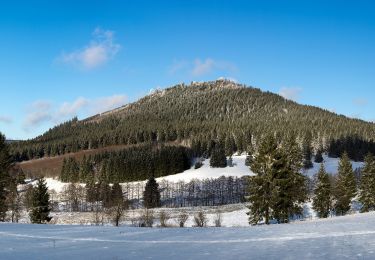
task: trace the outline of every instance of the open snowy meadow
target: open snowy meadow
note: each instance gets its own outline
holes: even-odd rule
[[[289,224],[262,226],[210,228],[148,228],[99,226],[37,225],[0,223],[0,259],[375,259],[375,213],[365,213],[327,219],[323,220],[299,221]]]

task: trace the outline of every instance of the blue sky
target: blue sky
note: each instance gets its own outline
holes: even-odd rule
[[[375,4],[370,1],[186,1],[66,1],[9,1],[0,5],[0,87],[2,95],[0,106],[0,129],[8,138],[23,139],[35,137],[56,124],[76,115],[81,118],[136,100],[155,88],[169,86],[182,82],[214,80],[220,77],[232,78],[242,83],[284,95],[301,103],[319,106],[352,117],[357,117],[370,121],[375,120],[375,10]]]

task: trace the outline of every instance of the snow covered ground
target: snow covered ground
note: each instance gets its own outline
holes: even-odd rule
[[[153,228],[115,227],[40,225],[0,223],[0,259],[164,259],[375,259],[375,213],[366,213],[328,219],[299,222],[277,225],[234,228]]]
[[[197,179],[202,180],[210,178],[218,178],[222,176],[229,177],[229,176],[236,177],[248,176],[253,175],[249,167],[245,165],[246,155],[238,155],[232,157],[233,161],[233,167],[219,168],[211,168],[210,166],[209,159],[204,160],[202,168],[196,169],[192,168],[181,173],[173,175],[162,177],[157,179],[158,181],[165,180],[173,182],[183,181],[188,182],[193,179]]]
[[[336,174],[337,172],[338,167],[340,159],[341,158],[331,158],[326,155],[323,156],[325,169],[327,173],[332,174]],[[305,174],[306,175],[310,177],[314,176],[318,172],[320,168],[320,164],[318,163],[313,162],[313,168],[310,169],[304,172]],[[364,163],[362,162],[357,162],[351,161],[353,170],[357,169],[358,168],[363,167]]]
[[[180,173],[163,177],[157,178],[158,183],[164,180],[172,182],[184,181],[188,182],[194,179],[204,180],[210,178],[218,178],[222,176],[231,176],[235,177],[250,176],[254,174],[245,163],[246,155],[242,154],[233,156],[233,167],[219,168],[211,168],[209,165],[209,159],[203,160],[203,166],[198,169],[194,169],[194,165],[192,168]],[[330,158],[324,154],[324,164],[327,172],[331,174],[336,174],[339,162],[339,158]],[[47,185],[50,190],[55,190],[58,194],[63,190],[66,184],[61,182],[58,180],[50,178],[46,178]],[[314,167],[304,172],[304,174],[311,177],[319,171],[320,164],[316,163],[312,163]],[[353,162],[352,160],[353,170],[359,167],[363,167],[363,162]]]

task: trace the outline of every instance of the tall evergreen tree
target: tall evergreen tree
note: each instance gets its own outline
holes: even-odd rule
[[[359,201],[362,205],[361,212],[367,212],[371,210],[375,210],[375,159],[373,155],[372,154],[368,154],[365,158],[365,165],[362,171],[362,174],[360,184],[359,197]]]
[[[8,209],[7,197],[9,192],[9,187],[11,180],[9,173],[9,172],[11,165],[11,158],[9,154],[9,150],[7,145],[5,141],[5,136],[0,133],[0,221],[5,221],[6,213]]]
[[[273,188],[272,185],[272,178],[273,164],[275,159],[277,147],[277,143],[272,135],[271,135],[264,138],[256,154],[250,167],[255,174],[255,176],[250,177],[249,182],[249,197],[250,207],[249,205],[250,212],[248,213],[249,217],[249,223],[253,225],[257,224],[264,219],[265,224],[269,224],[271,218],[272,204],[271,192]]]
[[[156,208],[161,206],[159,186],[154,177],[152,177],[147,181],[143,195],[144,203],[144,207],[147,208]]]
[[[313,208],[317,213],[318,217],[323,218],[327,218],[329,215],[332,205],[332,191],[331,184],[329,176],[325,170],[324,165],[325,164],[321,164],[320,169],[317,175],[315,189],[314,188]]]
[[[37,181],[37,185],[36,186],[33,190],[32,203],[32,208],[29,214],[31,222],[33,223],[40,224],[48,222],[52,219],[48,216],[51,210],[48,189],[46,183],[43,177]]]
[[[351,200],[355,197],[356,191],[356,182],[354,173],[347,153],[346,152],[342,154],[339,164],[338,172],[335,189],[335,210],[337,215],[344,215],[350,210],[351,204]]]
[[[302,212],[301,204],[306,200],[306,179],[300,172],[302,165],[301,154],[296,142],[291,138],[279,147],[273,136],[267,136],[262,142],[256,154],[250,169],[257,175],[250,178],[249,187],[249,198],[250,202],[249,223],[255,225],[264,220],[267,225],[272,217],[280,223],[286,223],[292,215],[300,215]]]

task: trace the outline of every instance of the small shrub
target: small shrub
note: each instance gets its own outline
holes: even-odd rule
[[[178,216],[177,219],[177,221],[180,228],[181,226],[181,228],[185,226],[185,224],[189,217],[188,213],[185,211],[181,211]]]
[[[207,223],[207,219],[206,214],[202,211],[200,211],[194,215],[194,221],[196,226],[199,227],[205,227]]]

